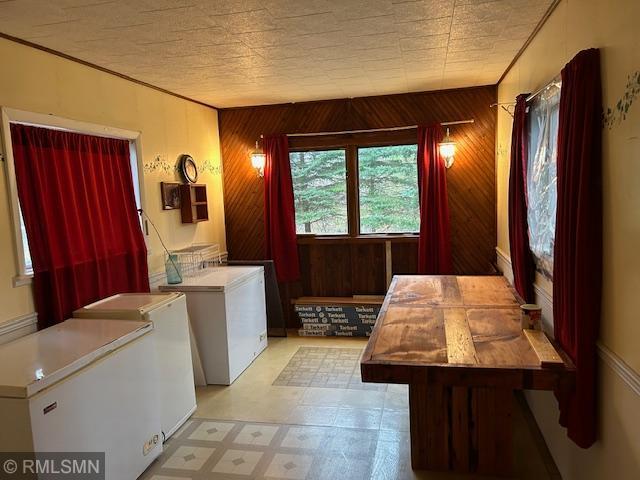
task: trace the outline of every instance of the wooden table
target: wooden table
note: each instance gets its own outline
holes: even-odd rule
[[[511,410],[514,390],[570,388],[574,375],[574,367],[566,355],[558,350],[565,363],[553,368],[541,368],[539,359],[521,330],[519,301],[515,293],[502,276],[394,276],[361,362],[362,379],[366,382],[409,384],[409,397],[412,465],[414,469],[443,470],[489,474],[508,474],[511,469]]]

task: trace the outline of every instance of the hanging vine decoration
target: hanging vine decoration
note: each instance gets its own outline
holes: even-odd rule
[[[625,120],[631,106],[640,93],[640,71],[636,71],[628,76],[625,92],[622,98],[619,99],[614,108],[608,107],[606,111],[603,115],[603,124],[610,129],[615,125]]]
[[[164,174],[169,174],[171,173],[180,174],[180,166],[178,161],[173,165],[169,164],[163,155],[156,155],[151,161],[144,163],[143,168],[145,173],[160,172]],[[222,171],[221,166],[216,164],[211,160],[205,160],[200,167],[200,172],[207,172],[213,175],[220,175]]]
[[[221,167],[218,165],[214,164],[211,160],[207,159],[202,163],[201,170],[203,172],[207,172],[213,175],[217,175],[221,174]]]
[[[150,173],[154,172],[159,171],[165,174],[169,174],[173,169],[172,167],[166,160],[162,155],[156,155],[151,161],[144,163],[143,168],[145,173]]]

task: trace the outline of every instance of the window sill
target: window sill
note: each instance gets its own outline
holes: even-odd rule
[[[324,243],[328,244],[353,243],[384,243],[388,241],[396,243],[406,242],[413,243],[418,241],[419,234],[364,234],[356,236],[340,235],[317,235],[299,234],[297,237],[297,243],[301,245],[308,244],[313,244]]]
[[[24,274],[20,275],[17,275],[12,278],[13,287],[16,288],[21,286],[30,285],[32,282],[33,278],[33,274]]]

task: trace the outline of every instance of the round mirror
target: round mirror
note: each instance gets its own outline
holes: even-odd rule
[[[180,155],[179,164],[179,169],[181,174],[183,178],[186,183],[196,183],[198,176],[198,172],[196,164],[194,160],[191,156],[187,154]]]

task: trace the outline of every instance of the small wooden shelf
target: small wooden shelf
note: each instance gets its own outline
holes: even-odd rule
[[[202,184],[187,184],[180,186],[181,190],[181,211],[182,223],[196,223],[208,220],[208,207],[206,185]]]

